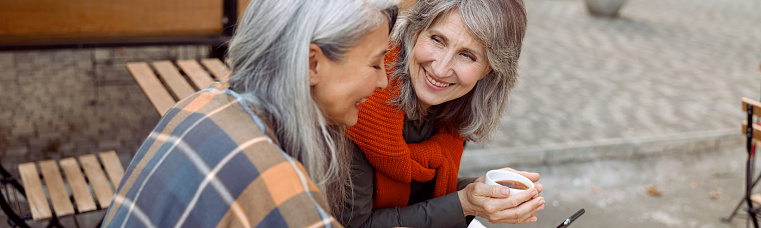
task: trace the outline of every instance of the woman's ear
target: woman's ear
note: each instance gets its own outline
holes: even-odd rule
[[[322,51],[320,47],[312,42],[309,47],[309,78],[310,86],[314,86],[318,83],[319,73],[318,67],[319,61],[319,56],[322,55]]]

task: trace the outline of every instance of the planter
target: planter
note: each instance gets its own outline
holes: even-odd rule
[[[627,0],[584,0],[587,8],[590,14],[594,16],[607,17],[613,18],[618,16],[618,11],[624,4]]]

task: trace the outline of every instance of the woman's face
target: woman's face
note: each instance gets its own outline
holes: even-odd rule
[[[426,108],[459,98],[471,91],[479,80],[491,71],[483,45],[476,40],[462,22],[460,14],[457,10],[452,10],[427,29],[421,32],[412,51],[409,65],[411,80],[417,96],[422,105]]]
[[[310,81],[313,97],[330,124],[341,124],[352,127],[357,121],[360,104],[373,94],[374,90],[386,88],[388,82],[383,61],[388,44],[389,25],[385,21],[379,28],[368,33],[360,40],[356,47],[352,49],[343,57],[342,61],[335,62],[328,59],[322,54],[322,50],[313,43],[310,47],[310,78],[315,80]]]

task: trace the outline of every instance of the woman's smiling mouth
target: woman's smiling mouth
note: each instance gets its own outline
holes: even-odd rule
[[[427,71],[424,70],[426,78],[427,81],[432,85],[441,88],[445,88],[455,83],[450,83],[442,82],[430,76]]]

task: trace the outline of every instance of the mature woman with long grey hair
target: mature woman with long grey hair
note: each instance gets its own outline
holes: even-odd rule
[[[343,133],[344,126],[355,125],[361,104],[377,89],[384,89],[388,83],[383,62],[390,30],[396,17],[396,3],[392,0],[252,0],[243,14],[230,43],[229,55],[232,71],[230,78],[182,100],[166,113],[138,151],[122,179],[104,221],[104,226],[176,227],[183,226],[216,227],[220,226],[265,227],[322,227],[341,226],[329,213],[340,213],[346,191],[350,187],[348,141]]]
[[[494,223],[520,224],[536,221],[534,214],[544,208],[544,198],[539,196],[542,184],[510,197],[508,187],[485,185],[483,178],[458,179],[459,164],[465,141],[483,141],[495,130],[505,109],[509,92],[517,82],[517,64],[526,27],[526,13],[522,0],[418,0],[411,7],[405,19],[401,19],[393,38],[393,48],[387,56],[388,72],[391,82],[387,89],[376,91],[360,112],[358,124],[346,129],[356,146],[352,167],[354,190],[353,198],[346,201],[348,208],[340,220],[348,227],[391,227],[396,226],[419,227],[464,227],[475,216],[483,217]],[[538,173],[518,172],[535,182],[540,178]]]

